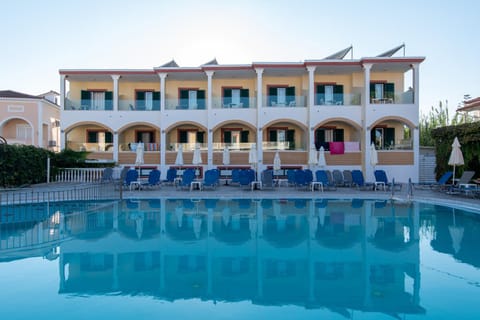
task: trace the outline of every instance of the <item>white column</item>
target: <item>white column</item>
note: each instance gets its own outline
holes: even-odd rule
[[[61,112],[63,112],[65,104],[65,85],[66,77],[65,75],[61,75],[60,78],[60,107]]]
[[[370,162],[370,158],[369,147],[371,142],[370,139],[370,121],[369,117],[370,101],[370,70],[373,64],[363,64],[364,72],[364,85],[363,100],[362,125],[362,129],[364,133],[361,144],[361,148],[363,155],[362,159],[363,159],[362,169],[365,174],[365,179],[368,181],[372,181],[370,175],[373,175],[373,171],[369,164]]]
[[[113,134],[113,158],[114,162],[118,163],[119,157],[119,144],[118,133],[116,130]]]
[[[113,109],[114,111],[118,111],[118,105],[119,91],[119,87],[118,83],[120,76],[121,75],[111,75],[111,76],[113,80]]]
[[[36,145],[41,148],[45,147],[43,143],[43,105],[41,101],[38,101],[37,104],[37,132],[35,132],[35,128],[32,128],[32,144],[35,145],[35,140],[34,142],[35,137],[37,139],[37,143]]]
[[[314,93],[314,74],[316,67],[314,66],[308,66],[307,68],[309,75],[309,85],[308,106],[308,135],[309,133],[308,141],[309,145],[307,149],[307,151],[311,149],[310,148],[314,147],[314,125],[312,117],[313,111],[312,113],[312,108],[313,108],[315,104]]]
[[[215,71],[206,71],[207,79],[207,115],[208,113],[207,120],[207,144],[208,148],[207,155],[207,168],[213,168],[213,131],[211,118],[213,113],[212,108],[212,78]]]
[[[257,74],[257,122],[256,120],[257,126],[257,144],[256,142],[257,150],[257,158],[258,162],[257,167],[257,178],[263,162],[263,121],[262,117],[263,99],[263,82],[262,75],[265,69],[261,68],[256,68],[255,70]]]
[[[61,150],[64,150],[65,149],[66,141],[66,135],[64,130],[61,130],[60,136],[59,137]]]
[[[419,167],[420,159],[420,149],[419,147],[420,143],[420,139],[419,128],[417,125],[413,130],[413,143],[414,161],[414,165],[415,171],[414,169],[415,176],[411,176],[413,184],[414,183],[418,183],[419,181],[419,175],[420,165]]]
[[[412,75],[413,79],[412,80],[414,93],[413,102],[418,108],[419,104],[419,64],[412,64]]]
[[[158,75],[160,78],[160,113],[161,111],[160,120],[160,170],[162,175],[166,178],[166,173],[167,169],[166,164],[166,138],[164,126],[165,126],[163,119],[165,113],[166,91],[166,81],[167,73],[159,73]]]

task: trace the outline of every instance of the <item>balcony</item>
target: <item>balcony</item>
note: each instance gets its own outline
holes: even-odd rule
[[[252,108],[256,108],[257,100],[256,98],[252,97],[245,98],[241,98],[239,99],[241,100],[237,101],[232,100],[232,98],[228,98],[214,97],[212,100],[212,108],[217,109],[233,109]]]
[[[119,103],[118,108],[121,111],[160,111],[160,103],[159,101],[137,100],[119,99]]]
[[[206,99],[198,99],[194,100],[184,99],[173,98],[171,99],[166,99],[165,104],[165,109],[168,110],[205,110],[207,101]]]
[[[315,97],[315,105],[326,105],[330,106],[341,105],[361,105],[361,94],[359,93],[354,93],[352,94],[334,94],[330,96],[323,94],[316,94]]]
[[[104,111],[113,110],[113,104],[111,100],[100,101],[88,100],[74,99],[70,99],[66,98],[65,101],[65,105],[64,109],[67,110],[72,110],[95,111]]]
[[[287,96],[283,98],[279,98],[279,96],[265,96],[263,106],[266,107],[306,107],[306,100],[304,96]]]
[[[375,96],[374,92],[371,92],[370,97],[370,103],[373,104],[413,104],[414,102],[414,93],[412,90],[408,90],[404,92],[399,94],[390,95],[386,95],[382,97],[375,97]]]

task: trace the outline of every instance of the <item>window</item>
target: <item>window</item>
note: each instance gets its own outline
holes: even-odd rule
[[[160,92],[158,91],[136,91],[135,96],[135,109],[138,110],[149,110],[147,111],[154,110],[160,110]]]
[[[249,89],[233,88],[223,88],[223,106],[226,107],[239,107],[248,108],[249,106]]]
[[[179,92],[179,108],[182,109],[205,109],[205,90],[189,89],[180,89]]]
[[[113,136],[111,132],[105,131],[87,131],[87,143],[113,143]]]
[[[322,145],[325,151],[329,151],[329,142],[343,142],[344,140],[344,129],[330,128],[320,128],[316,130],[315,135],[315,146],[318,151]]]
[[[371,82],[370,85],[370,98],[372,103],[393,103],[395,98],[394,83],[385,83]]]
[[[86,110],[113,110],[113,92],[109,91],[101,90],[81,90],[81,109]]]
[[[376,127],[371,130],[371,142],[373,142],[374,143],[377,150],[388,149],[393,148],[395,144],[395,128],[381,127]]]
[[[178,130],[178,142],[181,143],[187,143],[191,144],[200,143],[204,143],[204,132],[195,130],[196,129],[191,129],[189,130]]]
[[[288,149],[292,150],[295,149],[295,130],[286,128],[271,128],[268,130],[269,134],[269,142],[273,143],[272,146],[275,149]]]
[[[148,130],[139,130],[141,131],[136,131],[136,138],[135,142],[152,143],[156,142],[155,141],[155,135],[154,131]]]
[[[271,106],[287,106],[295,103],[295,87],[287,87],[283,86],[279,87],[275,86],[270,86],[268,89],[268,105]]]
[[[243,143],[248,143],[249,131],[247,130],[235,129],[231,128],[233,129],[227,129],[223,130],[223,143],[229,145],[234,148],[240,148],[240,144]]]
[[[29,125],[25,124],[17,124],[16,127],[16,139],[19,140],[27,142],[32,140],[32,129]]]
[[[343,105],[344,103],[343,85],[329,84],[321,84],[317,85],[316,104],[319,105]]]

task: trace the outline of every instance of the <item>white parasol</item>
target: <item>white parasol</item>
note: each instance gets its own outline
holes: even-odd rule
[[[278,150],[275,154],[273,162],[273,168],[276,172],[276,170],[280,170],[281,168],[281,161]]]
[[[138,166],[144,164],[144,146],[143,142],[138,142],[136,146],[136,156],[135,165]]]
[[[180,166],[184,164],[183,157],[183,146],[181,143],[178,148],[177,154],[175,162],[175,165],[180,165]]]
[[[457,165],[464,165],[464,160],[462,152],[460,148],[461,146],[459,142],[457,137],[456,136],[452,145],[452,151],[449,159],[448,164],[453,166],[453,179],[455,179],[455,169]]]
[[[323,147],[324,146],[320,147],[318,158],[318,165],[323,168],[324,167],[327,165],[325,155],[325,151]]]
[[[223,151],[223,165],[229,165],[230,163],[230,154],[229,150],[227,146],[226,145]]]

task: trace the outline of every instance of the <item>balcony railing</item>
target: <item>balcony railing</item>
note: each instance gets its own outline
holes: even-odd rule
[[[361,94],[353,93],[355,94],[334,94],[330,97],[326,97],[326,95],[324,94],[316,94],[315,99],[315,105],[329,105],[333,106],[338,105],[361,105]]]
[[[75,151],[80,151],[99,152],[113,152],[113,143],[87,143],[83,142],[67,141],[66,148]]]
[[[113,110],[113,102],[110,100],[98,101],[100,102],[93,100],[82,100],[70,99],[66,98],[65,101],[65,110],[75,110],[94,111],[98,111]]]
[[[371,104],[413,104],[414,102],[414,93],[412,90],[408,90],[400,94],[390,95],[385,95],[384,97],[380,98],[376,98],[371,96],[370,101]]]
[[[160,101],[156,100],[155,101],[137,100],[119,99],[119,102],[118,109],[122,111],[160,111]]]
[[[195,109],[205,110],[207,101],[206,99],[198,99],[194,101],[190,101],[189,99],[183,99],[173,98],[171,99],[166,99],[165,104],[165,109],[168,110],[197,110]]]
[[[238,101],[233,101],[232,98],[228,98],[214,97],[212,100],[212,108],[219,109],[233,109],[252,108],[256,108],[257,100],[256,98],[252,97],[244,98],[240,98],[240,100]]]
[[[285,99],[281,99],[280,100],[278,96],[265,96],[263,103],[264,108],[265,107],[306,107],[306,100],[304,96],[286,96]]]

